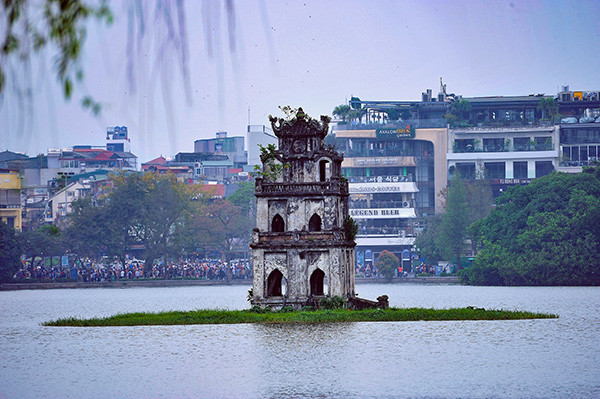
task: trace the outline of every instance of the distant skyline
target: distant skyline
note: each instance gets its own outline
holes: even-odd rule
[[[47,64],[40,61],[31,66],[32,102],[21,101],[14,88],[25,87],[22,70],[8,76],[7,88],[0,100],[0,151],[9,150],[33,156],[51,149],[81,145],[104,146],[107,126],[128,126],[133,151],[140,163],[181,152],[193,152],[194,140],[214,137],[217,131],[227,131],[229,136],[246,136],[247,124],[268,125],[268,114],[280,115],[279,106],[303,107],[310,116],[330,115],[335,106],[346,103],[352,95],[368,100],[418,100],[428,87],[437,95],[441,76],[449,91],[466,97],[503,95],[554,94],[565,84],[573,90],[600,90],[597,47],[600,37],[600,2],[589,0],[567,1],[395,1],[375,2],[353,1],[235,1],[235,24],[228,24],[224,1],[185,3],[187,43],[179,41],[182,36],[163,30],[153,6],[137,11],[132,0],[111,2],[115,23],[110,27],[89,23],[83,58],[85,87],[76,89],[73,99],[66,104],[55,81],[51,52],[46,53]],[[99,119],[81,108],[80,98],[89,92],[105,106]],[[179,55],[172,45],[164,47],[166,37],[179,49],[187,47],[188,69],[184,74]],[[174,1],[167,1],[165,10],[178,22]],[[189,85],[184,85],[185,73],[189,73]]]

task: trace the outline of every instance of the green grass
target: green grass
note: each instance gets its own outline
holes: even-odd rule
[[[352,311],[345,309],[309,311],[275,312],[258,313],[252,310],[212,310],[178,311],[155,313],[140,313],[120,314],[105,318],[92,318],[88,319],[68,318],[43,323],[44,326],[65,326],[88,327],[113,326],[166,325],[219,324],[260,323],[319,323],[381,321],[439,321],[462,320],[509,320],[558,318],[558,315],[520,311],[488,310],[482,308],[468,307],[466,308],[436,309],[414,308],[398,308]]]

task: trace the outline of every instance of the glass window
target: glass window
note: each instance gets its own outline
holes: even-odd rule
[[[484,166],[487,178],[492,179],[504,179],[505,177],[505,163],[503,162],[487,162],[483,164],[485,165]]]
[[[483,151],[486,152],[502,152],[504,149],[504,139],[502,138],[492,138],[488,139],[483,139]]]
[[[528,120],[534,120],[535,118],[535,110],[533,109],[525,109],[525,119]]]
[[[571,149],[571,161],[579,161],[579,146],[572,146]]]
[[[571,160],[571,147],[567,146],[563,146],[562,151],[562,162],[564,162],[568,164]]]
[[[527,162],[525,161],[523,162],[514,162],[513,164],[513,168],[514,178],[517,179],[526,179],[528,176],[528,169]]]
[[[453,149],[455,153],[473,152],[474,150],[474,139],[455,139]]]
[[[587,162],[588,160],[588,147],[586,146],[580,146],[580,158],[581,162]]]
[[[554,172],[554,168],[551,161],[536,161],[535,165],[536,171],[536,178],[537,178],[550,174],[553,170]]]
[[[463,179],[475,179],[475,164],[474,162],[472,163],[456,163],[456,169],[460,174]]]
[[[525,137],[518,137],[520,138],[515,137],[513,141],[515,151],[527,151],[529,146],[529,138]]]
[[[545,151],[552,150],[552,137],[550,136],[539,136],[541,137],[536,137],[534,138],[535,144],[535,149],[539,151]]]

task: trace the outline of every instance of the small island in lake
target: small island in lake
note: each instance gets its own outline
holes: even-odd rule
[[[474,307],[439,309],[411,308],[400,308],[351,310],[343,308],[319,310],[303,310],[297,311],[287,308],[276,311],[255,308],[246,310],[212,310],[178,311],[155,313],[137,313],[121,314],[104,318],[93,318],[87,319],[69,318],[43,323],[44,326],[63,326],[86,327],[121,326],[156,325],[230,324],[251,323],[319,323],[352,322],[411,321],[445,321],[468,320],[506,320],[558,318],[558,315],[520,311],[492,310]]]
[[[520,311],[490,310],[474,307],[450,309],[390,308],[387,295],[383,295],[373,301],[358,297],[355,292],[355,239],[358,228],[348,211],[349,185],[341,173],[342,156],[335,148],[324,143],[330,119],[323,115],[319,122],[309,117],[300,108],[289,113],[287,119],[270,117],[272,128],[279,140],[279,146],[261,147],[263,168],[257,171],[255,194],[257,201],[256,224],[250,245],[253,262],[253,287],[248,293],[248,300],[254,307],[246,310],[207,310],[120,314],[111,317],[86,319],[68,318],[44,323],[45,326],[114,326],[267,323],[319,323],[377,321],[509,320],[524,319],[556,318],[556,315]]]

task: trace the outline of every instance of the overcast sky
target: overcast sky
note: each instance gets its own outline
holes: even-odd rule
[[[186,1],[184,15],[187,46],[176,33],[169,42],[164,17],[147,1],[145,10],[136,10],[131,0],[110,2],[116,21],[111,27],[90,23],[83,58],[85,85],[77,88],[72,100],[66,104],[52,74],[52,53],[46,53],[47,62],[35,62],[29,81],[17,71],[9,80],[0,108],[0,151],[7,149],[32,155],[79,144],[105,145],[106,126],[125,125],[129,130],[133,152],[142,163],[159,156],[172,156],[181,151],[192,152],[194,140],[214,137],[217,131],[227,131],[229,136],[245,135],[248,123],[268,125],[268,114],[280,115],[279,105],[302,106],[312,117],[331,113],[334,107],[347,102],[352,94],[364,100],[417,100],[428,87],[437,95],[441,76],[449,92],[469,96],[555,94],[563,84],[574,90],[600,90],[600,52],[600,2],[595,0],[555,1],[488,0],[484,1],[351,1],[347,0],[259,1],[235,1],[235,22],[228,25],[225,1]],[[81,108],[79,101],[84,94],[91,94],[104,105],[101,118],[96,118]],[[32,88],[31,102],[19,102],[13,87],[29,83]],[[173,1],[172,9],[158,11],[169,14],[177,31],[180,20]],[[187,62],[181,62],[182,49],[187,48]]]

